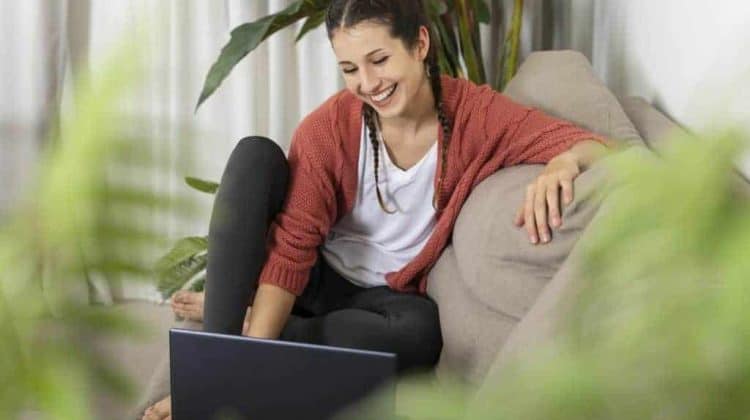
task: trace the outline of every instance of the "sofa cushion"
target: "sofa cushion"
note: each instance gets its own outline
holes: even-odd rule
[[[463,207],[454,229],[453,241],[461,277],[482,301],[496,310],[515,317],[522,317],[566,257],[582,230],[593,216],[597,207],[595,192],[602,171],[585,171],[575,182],[575,202],[563,210],[563,226],[553,231],[553,240],[547,245],[530,245],[525,229],[515,227],[512,221],[518,207],[523,201],[526,186],[543,170],[543,165],[528,165],[503,169],[477,186]],[[524,63],[505,91],[511,98],[526,105],[539,108],[552,115],[568,120],[605,136],[624,140],[633,144],[644,145],[643,141],[613,94],[598,80],[586,58],[582,54],[572,51],[533,52]]]
[[[540,165],[505,168],[485,180],[475,188],[461,210],[454,229],[452,250],[443,255],[431,272],[428,292],[438,304],[443,332],[444,349],[437,372],[450,370],[465,381],[475,383],[481,380],[488,366],[512,329],[535,302],[540,292],[561,266],[584,228],[596,212],[599,201],[596,186],[602,182],[603,172],[595,167],[579,176],[574,183],[575,201],[563,210],[563,226],[553,231],[553,241],[543,245],[530,245],[525,229],[514,227],[512,221],[518,206],[522,203],[525,188],[544,168]],[[519,103],[541,109],[550,115],[569,120],[583,127],[608,137],[639,145],[644,144],[613,94],[597,79],[585,57],[579,53],[570,51],[532,53],[504,92]],[[461,286],[450,284],[444,282],[461,282]],[[460,328],[470,324],[472,328]]]
[[[559,268],[569,253],[582,231],[596,212],[599,200],[598,187],[603,177],[603,171],[598,164],[579,175],[574,182],[574,201],[562,210],[562,226],[552,230],[552,241],[546,244],[536,245],[530,243],[525,228],[516,227],[513,223],[514,214],[524,198],[525,186],[533,180],[544,167],[540,165],[524,165],[504,169],[493,175],[476,187],[462,209],[454,229],[453,241],[460,277],[478,300],[499,313],[519,319],[523,317],[536,300],[538,294]]]
[[[682,129],[662,113],[658,111],[644,99],[640,97],[627,97],[620,100],[624,110],[640,134],[646,144],[652,149],[660,153],[664,146],[665,140],[668,136]]]
[[[599,79],[585,56],[577,51],[565,50],[563,51],[544,51],[531,53],[519,69],[516,75],[509,83],[503,93],[519,103],[541,109],[551,115],[568,120],[591,131],[624,142],[629,145],[644,143],[615,96]]]
[[[438,380],[444,383],[450,383],[455,379],[478,387],[496,356],[497,350],[506,340],[518,322],[518,318],[498,312],[488,305],[483,304],[473,291],[467,287],[466,283],[459,281],[458,265],[453,246],[449,245],[444,251],[430,275],[430,280],[427,285],[427,292],[439,305],[441,330],[444,338],[440,359],[435,371]]]

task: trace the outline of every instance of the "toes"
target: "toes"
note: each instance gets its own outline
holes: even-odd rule
[[[184,300],[185,295],[185,291],[181,290],[179,290],[173,294],[172,299],[173,302],[183,302]]]
[[[154,419],[162,419],[167,416],[171,415],[171,396],[163,399],[157,403],[153,407],[153,412],[155,416]]]
[[[201,292],[195,292],[185,291],[183,296],[182,298],[185,303],[196,304],[202,304],[203,300],[203,293]]]

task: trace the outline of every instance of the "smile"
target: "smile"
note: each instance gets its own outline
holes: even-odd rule
[[[382,102],[390,97],[396,89],[397,85],[398,84],[394,84],[392,87],[385,91],[377,95],[371,95],[370,98],[375,102]]]

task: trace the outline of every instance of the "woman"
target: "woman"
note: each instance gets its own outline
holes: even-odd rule
[[[231,156],[224,173],[211,220],[208,275],[205,298],[204,330],[235,334],[241,331],[247,302],[253,302],[244,335],[391,352],[397,353],[400,372],[429,368],[437,362],[442,345],[437,307],[425,294],[427,274],[446,245],[459,210],[473,187],[502,167],[524,163],[547,163],[543,173],[529,187],[514,223],[525,227],[533,244],[550,241],[550,227],[561,226],[559,194],[567,204],[572,200],[572,180],[607,150],[601,137],[513,102],[489,88],[439,74],[435,45],[420,1],[374,0],[334,0],[326,15],[328,35],[347,86],[304,119],[295,132],[287,162],[277,145],[266,138],[243,139]],[[147,410],[146,419],[168,417],[168,397]]]

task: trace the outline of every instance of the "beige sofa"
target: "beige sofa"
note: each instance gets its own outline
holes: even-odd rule
[[[489,373],[502,374],[502,367],[516,354],[530,349],[554,335],[556,322],[564,310],[568,297],[575,293],[576,267],[580,252],[579,239],[585,238],[586,228],[594,218],[605,217],[601,195],[596,194],[605,177],[604,166],[600,164],[582,174],[575,182],[575,200],[563,213],[563,227],[553,233],[553,241],[545,245],[530,245],[524,231],[511,225],[513,214],[523,195],[523,188],[541,171],[542,165],[527,165],[504,169],[487,179],[474,190],[462,210],[455,227],[452,240],[430,274],[428,293],[439,304],[444,346],[436,371],[437,381],[458,379],[480,390]],[[647,145],[658,147],[669,132],[680,128],[642,99],[633,97],[617,100],[596,77],[584,56],[573,51],[534,52],[525,62],[505,93],[521,103],[535,107],[632,146],[627,152],[648,153]],[[115,310],[131,313],[151,326],[154,333],[147,340],[139,342],[100,342],[103,349],[133,379],[140,396],[135,410],[126,402],[112,400],[102,396],[97,399],[97,410],[106,418],[133,417],[143,406],[167,393],[167,329],[175,324],[169,306],[138,302],[125,302],[116,304]],[[196,328],[201,326],[180,324],[181,327]]]
[[[575,201],[563,211],[563,226],[553,231],[553,241],[544,245],[530,245],[525,230],[514,227],[512,221],[517,205],[522,201],[526,185],[532,182],[544,165],[524,165],[503,169],[478,185],[465,204],[454,227],[453,239],[432,271],[427,292],[439,304],[444,346],[436,371],[440,379],[456,378],[474,386],[481,385],[499,352],[520,351],[552,333],[557,316],[552,316],[549,309],[532,323],[526,321],[540,301],[552,299],[556,311],[575,277],[576,244],[598,210],[602,196],[596,194],[605,179],[602,161],[575,179]],[[625,147],[648,153],[640,133],[645,132],[660,137],[677,127],[642,99],[630,98],[619,101],[598,79],[584,56],[570,50],[531,53],[504,92],[518,102],[542,109],[549,114],[569,120],[590,130],[617,140]],[[651,124],[647,127],[636,126],[633,122]],[[529,325],[520,328],[522,321]]]

